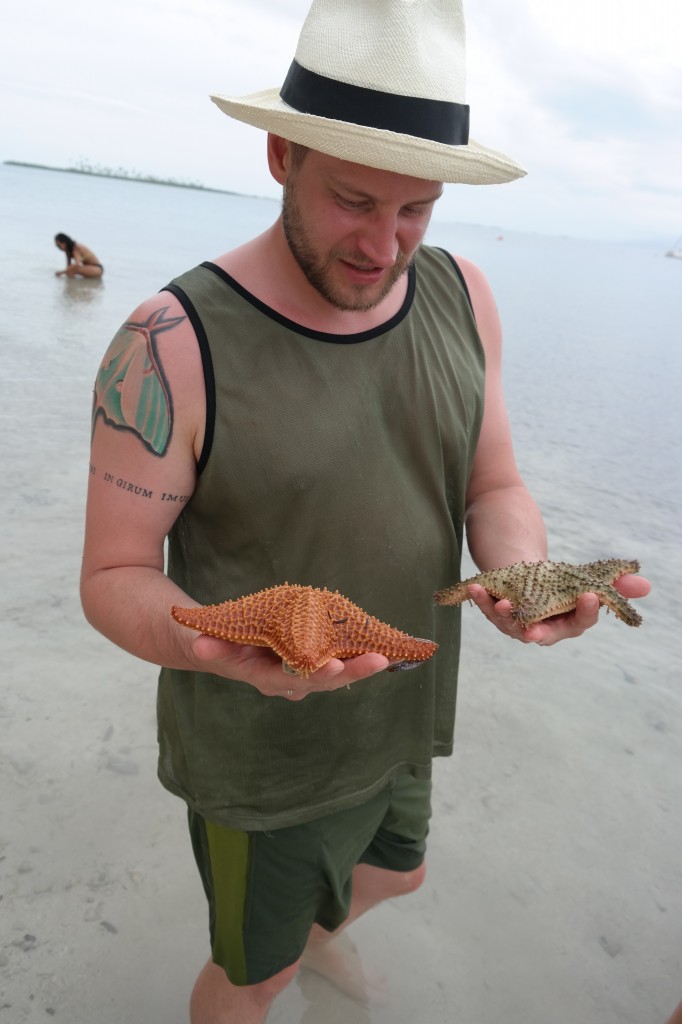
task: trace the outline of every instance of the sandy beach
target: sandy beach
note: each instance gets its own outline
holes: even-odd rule
[[[629,494],[616,499],[606,483],[586,500],[557,484],[558,473],[534,487],[549,517],[554,558],[639,557],[655,589],[639,606],[645,624],[633,630],[606,613],[591,634],[551,649],[524,647],[495,633],[474,608],[464,608],[464,648],[454,757],[436,763],[434,810],[425,886],[410,897],[383,905],[352,928],[362,958],[387,974],[390,1000],[386,1008],[362,1008],[314,975],[302,973],[273,1007],[268,1024],[662,1024],[682,996],[682,702],[673,580],[680,558],[675,540],[630,511]],[[155,669],[115,648],[85,623],[78,596],[92,379],[107,337],[101,325],[127,313],[127,298],[115,295],[115,276],[105,277],[106,301],[98,311],[85,282],[66,293],[50,274],[49,255],[32,295],[52,324],[50,337],[35,337],[20,319],[33,315],[16,304],[8,316],[15,333],[3,342],[6,368],[2,382],[3,490],[0,730],[0,1024],[34,1024],[50,1018],[70,1024],[185,1024],[191,983],[209,953],[206,904],[186,834],[184,806],[156,782]],[[575,524],[590,510],[589,529],[558,530],[573,499]]]

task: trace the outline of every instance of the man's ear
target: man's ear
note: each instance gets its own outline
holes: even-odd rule
[[[270,173],[278,184],[284,185],[289,174],[291,161],[290,156],[290,143],[286,139],[268,132],[267,143],[267,156]]]

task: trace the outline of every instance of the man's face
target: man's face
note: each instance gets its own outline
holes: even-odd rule
[[[434,204],[442,191],[441,183],[414,178],[347,162],[310,150],[300,166],[289,172],[284,189],[282,217],[284,232],[293,256],[311,284],[331,304],[341,310],[366,311],[379,305],[407,269],[426,232]]]

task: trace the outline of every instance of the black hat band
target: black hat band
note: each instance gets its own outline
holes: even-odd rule
[[[469,105],[443,101],[397,95],[348,84],[320,75],[305,68],[294,59],[280,91],[281,99],[299,112],[412,136],[448,145],[467,145],[469,137]]]

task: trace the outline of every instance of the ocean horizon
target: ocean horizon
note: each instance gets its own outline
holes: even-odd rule
[[[29,169],[113,179],[122,181],[186,189],[232,196],[245,199],[252,199],[279,202],[271,197],[241,192],[229,189],[206,185],[200,182],[153,175],[123,168],[113,169],[91,165],[86,162],[79,166],[59,166],[7,158],[1,162],[6,166]],[[604,238],[595,240],[560,232],[522,231],[513,228],[514,233],[571,240],[640,247],[656,250],[660,249],[665,254],[680,243],[681,235],[677,239],[651,235],[647,238],[615,239]],[[507,230],[498,225],[466,220],[462,223],[487,230]]]

